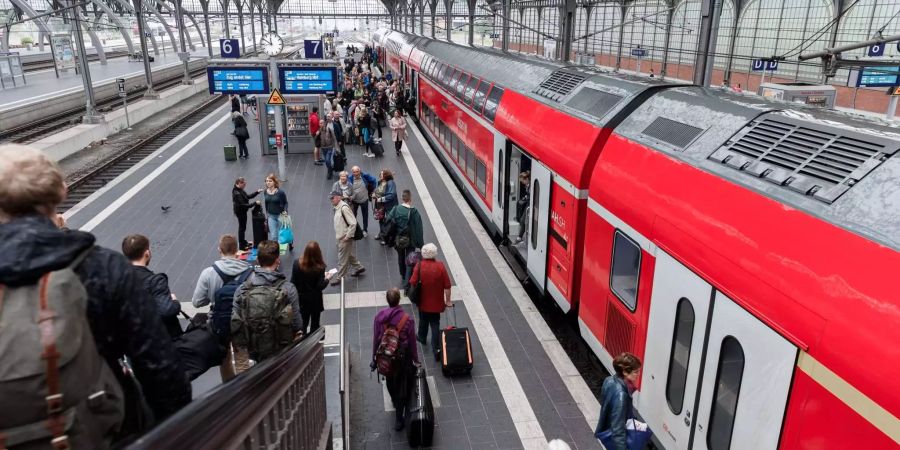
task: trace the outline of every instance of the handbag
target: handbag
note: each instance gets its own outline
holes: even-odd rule
[[[421,277],[417,277],[417,281],[414,285],[410,285],[407,291],[407,296],[413,304],[418,306],[421,301]],[[420,268],[421,264],[417,264],[415,267],[416,272],[420,272]]]
[[[377,205],[374,209],[373,218],[377,221],[382,221],[385,217],[385,209],[383,206],[379,207]]]
[[[280,228],[278,232],[278,244],[289,244],[293,243],[294,237],[292,231],[292,220],[290,216],[286,213],[282,213],[279,217],[279,224]]]
[[[630,419],[626,421],[626,448],[629,450],[644,450],[652,435],[652,431],[645,424],[634,419]],[[610,449],[616,448],[612,438],[612,430],[603,430],[594,436],[602,443],[605,448]]]

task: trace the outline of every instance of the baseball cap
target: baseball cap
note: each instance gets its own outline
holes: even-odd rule
[[[343,196],[343,195],[340,191],[336,190],[333,190],[329,195],[329,197],[338,196]]]

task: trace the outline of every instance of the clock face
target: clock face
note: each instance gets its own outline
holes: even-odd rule
[[[262,46],[265,53],[271,56],[276,56],[282,52],[283,48],[283,41],[280,36],[273,32],[274,33],[269,33],[263,36],[260,41],[260,45]]]

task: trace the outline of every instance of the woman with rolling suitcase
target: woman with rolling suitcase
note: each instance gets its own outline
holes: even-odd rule
[[[419,322],[417,339],[425,348],[427,341],[428,331],[430,327],[432,339],[431,346],[436,361],[440,360],[441,353],[440,336],[440,321],[441,315],[447,307],[452,307],[450,278],[445,266],[442,262],[435,259],[438,251],[436,245],[431,242],[423,246],[421,250],[422,260],[414,266],[409,282],[410,288],[410,300],[417,304],[419,312]]]

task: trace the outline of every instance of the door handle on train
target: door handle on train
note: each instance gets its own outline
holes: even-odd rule
[[[690,423],[690,419],[687,417],[685,417],[684,420],[685,425],[689,427],[691,422]]]

